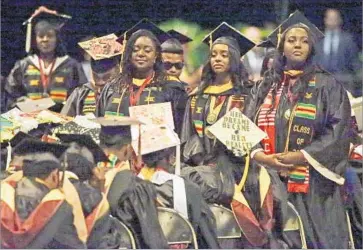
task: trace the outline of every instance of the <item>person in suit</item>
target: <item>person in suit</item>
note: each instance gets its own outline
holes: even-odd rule
[[[325,37],[317,45],[316,61],[322,68],[334,74],[335,78],[343,84],[343,86],[355,96],[359,96],[362,95],[361,88],[362,88],[361,81],[357,74],[360,70],[362,66],[358,58],[359,50],[353,39],[352,35],[342,30],[343,21],[340,12],[336,9],[328,9],[325,13],[324,21],[325,29]]]

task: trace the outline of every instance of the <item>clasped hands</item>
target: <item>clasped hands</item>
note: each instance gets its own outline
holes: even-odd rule
[[[295,166],[299,165],[306,164],[306,161],[304,156],[301,151],[292,152],[288,151],[290,152],[273,154],[268,155],[263,152],[257,152],[254,157],[255,160],[261,164],[265,166],[270,167],[278,171],[283,172],[287,172]]]

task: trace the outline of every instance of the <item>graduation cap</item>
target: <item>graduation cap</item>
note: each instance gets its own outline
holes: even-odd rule
[[[77,43],[86,53],[90,55],[92,59],[91,64],[92,71],[96,73],[102,73],[106,72],[116,66],[120,61],[120,57],[117,55],[121,55],[123,51],[122,45],[116,41],[117,37],[115,34],[110,34],[108,35],[92,39],[85,41]]]
[[[160,29],[157,25],[150,21],[146,18],[144,18],[136,24],[131,28],[122,34],[117,40],[120,44],[126,45],[127,39],[128,41],[131,36],[131,35],[139,30],[147,30],[153,33],[158,39],[161,44],[171,37],[169,34]]]
[[[36,137],[34,137],[21,131],[19,131],[13,138],[8,141],[2,142],[1,144],[1,148],[7,147],[10,143],[10,145],[12,148],[21,143],[23,140],[28,139],[32,139],[36,140]]]
[[[278,47],[281,35],[291,26],[300,23],[308,27],[313,37],[316,43],[317,42],[324,37],[324,34],[311,22],[299,11],[297,9],[294,13],[290,14],[290,16],[277,27],[272,33],[268,35],[267,39],[258,45],[260,47],[270,47],[268,46]]]
[[[167,40],[163,43],[161,44],[161,48],[162,52],[170,53],[183,54],[183,49],[182,45],[190,42],[193,41],[192,39],[172,29],[167,32],[172,38],[171,38]]]
[[[143,159],[148,163],[156,163],[160,160],[171,155],[173,147],[176,147],[176,163],[175,172],[178,176],[180,173],[180,140],[177,134],[168,126],[160,126],[156,127],[154,126],[150,126],[142,131],[142,135],[137,138],[133,138],[132,145],[134,149],[138,147],[141,141],[141,154]],[[140,155],[137,156],[140,157]]]
[[[68,145],[59,144],[55,143],[51,143],[43,142],[39,140],[31,139],[24,139],[23,141],[14,148],[13,153],[19,155],[28,155],[42,153],[49,153],[53,154],[56,158],[60,158],[65,151],[67,150],[68,146]]]
[[[256,45],[256,44],[244,36],[243,35],[243,34],[236,29],[225,22],[222,22],[219,26],[207,35],[203,40],[203,42],[209,46],[211,48],[213,44],[225,44],[235,49],[240,52],[241,56],[245,54]]]
[[[52,29],[59,30],[62,28],[66,21],[72,18],[71,16],[65,14],[61,14],[54,10],[50,10],[44,6],[40,6],[31,16],[31,17],[24,22],[23,25],[27,25],[26,42],[26,47],[25,49],[28,54],[31,48],[31,42],[32,24],[36,22],[36,29],[41,29],[43,30],[48,29]]]
[[[104,162],[108,161],[108,158],[99,145],[93,140],[91,136],[87,135],[73,134],[56,134],[57,137],[64,143],[70,144],[70,143],[74,142],[81,146],[85,147],[92,152],[95,162],[95,163],[100,162]]]
[[[51,143],[47,143],[37,140],[29,139],[25,139],[18,145],[14,149],[14,154],[19,155],[24,157],[23,171],[23,175],[30,177],[35,177],[47,174],[56,169],[61,169],[61,164],[58,158],[65,152],[68,146],[60,144]]]
[[[114,144],[112,141],[120,139],[120,137],[128,141],[131,140],[131,125],[138,125],[143,124],[138,120],[133,118],[127,117],[118,117],[114,116],[116,117],[100,117],[91,120],[101,125],[100,138],[100,142],[102,137],[103,138],[107,137],[107,144]]]
[[[25,113],[30,113],[32,112],[45,110],[55,105],[55,102],[50,98],[41,98],[43,99],[35,100],[28,99],[22,102],[18,102],[17,105],[18,108]]]

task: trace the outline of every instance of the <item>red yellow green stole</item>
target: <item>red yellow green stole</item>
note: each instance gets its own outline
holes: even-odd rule
[[[316,115],[316,101],[315,78],[308,82],[308,87],[304,98],[295,105],[292,111],[288,110],[285,113],[284,118],[289,119],[289,128],[286,145],[285,146],[285,152],[292,151],[296,151],[302,149],[311,142],[312,135],[314,130],[313,125]],[[283,88],[282,85],[277,91],[275,98],[275,105],[271,110],[272,104],[272,88],[269,92],[260,108],[260,109],[256,117],[258,126],[267,133],[267,137],[263,139],[262,144],[266,154],[276,154],[275,141],[276,143],[275,118]],[[289,172],[288,181],[288,192],[299,193],[307,193],[309,188],[309,168],[308,164],[303,166],[296,166]],[[302,73],[297,72],[298,75]]]
[[[96,95],[94,91],[90,89],[85,99],[83,104],[83,108],[82,113],[85,114],[91,113],[94,114],[96,110]]]

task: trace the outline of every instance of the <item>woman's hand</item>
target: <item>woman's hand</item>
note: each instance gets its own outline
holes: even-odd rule
[[[282,163],[284,164],[301,165],[306,164],[306,161],[304,155],[299,151],[295,151],[297,152],[290,152],[278,154],[276,155],[278,160]]]
[[[292,164],[288,164],[281,162],[278,158],[278,156],[281,154],[275,154],[267,155],[263,152],[257,152],[254,157],[255,160],[261,164],[265,166],[270,167],[276,170],[281,171],[287,171],[295,165]]]

